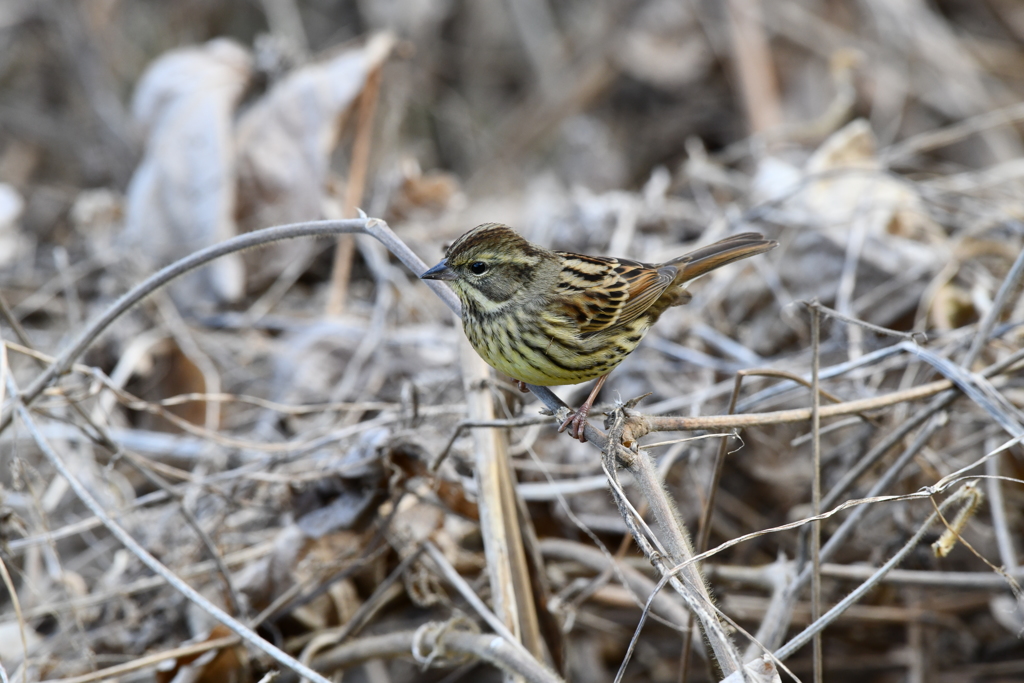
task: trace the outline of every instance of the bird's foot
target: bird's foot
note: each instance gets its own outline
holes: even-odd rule
[[[529,389],[526,383],[520,380],[513,380],[520,392],[525,393],[529,392]]]
[[[592,404],[588,402],[583,404],[579,409],[572,413],[563,421],[558,430],[559,434],[569,428],[569,433],[573,438],[577,439],[582,443],[586,443],[587,439],[585,435],[585,431],[587,423],[587,418]]]
[[[558,430],[560,433],[566,430],[571,425],[570,433],[572,437],[577,439],[582,443],[586,443],[587,439],[584,432],[587,424],[587,417],[602,387],[607,379],[607,374],[598,378],[587,399],[574,413],[570,414],[560,426]]]

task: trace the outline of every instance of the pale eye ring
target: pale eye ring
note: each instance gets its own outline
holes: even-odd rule
[[[470,264],[469,268],[470,272],[476,275],[482,275],[487,271],[488,267],[486,263],[482,261],[477,261]]]

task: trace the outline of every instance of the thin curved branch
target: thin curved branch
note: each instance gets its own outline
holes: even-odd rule
[[[428,266],[380,219],[363,217],[357,219],[313,221],[272,227],[240,235],[192,254],[162,269],[125,293],[96,320],[80,333],[67,349],[19,395],[20,400],[29,405],[59,377],[68,371],[72,365],[112,323],[146,297],[175,279],[222,256],[284,240],[302,237],[323,237],[344,234],[367,234],[377,239],[415,275],[424,272]],[[549,388],[529,385],[531,390],[555,416],[569,409]],[[461,315],[461,306],[453,291],[442,282],[425,281],[456,315]],[[0,434],[10,423],[17,403],[11,401],[4,409],[0,419]],[[603,447],[605,440],[604,434],[589,424],[585,435],[599,447]]]
[[[371,219],[360,219],[340,221],[319,221],[279,226],[240,235],[194,253],[167,266],[134,287],[119,298],[97,319],[86,327],[46,370],[37,377],[19,396],[27,406],[57,378],[67,372],[75,361],[112,323],[146,297],[180,276],[225,255],[283,240],[306,236],[324,236],[342,233],[367,232]],[[14,409],[13,403],[0,418],[0,433],[4,430],[10,422]]]

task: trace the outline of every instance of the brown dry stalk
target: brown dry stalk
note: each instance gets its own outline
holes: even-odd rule
[[[637,439],[643,434],[656,431],[683,431],[738,428],[809,421],[812,415],[811,407],[763,413],[691,417],[661,417],[638,415],[633,418],[636,422],[632,425],[632,436]],[[821,407],[819,413],[821,418],[842,416],[864,412],[904,402],[923,399],[953,388],[953,383],[947,380],[940,380],[906,390],[867,399],[862,399]]]
[[[381,67],[377,67],[369,74],[358,104],[358,115],[349,174],[343,202],[342,217],[353,217],[363,197],[368,166],[374,118],[379,92]],[[350,234],[345,234],[338,237],[326,312],[330,316],[339,316],[343,311],[349,283],[354,252],[354,237]]]
[[[147,655],[125,663],[73,677],[55,680],[51,683],[84,683],[122,676],[129,673],[153,666],[171,659],[180,659],[196,656],[211,650],[236,646],[242,641],[237,635],[231,635],[188,645]]]
[[[760,18],[762,9],[760,0],[729,0],[727,13],[731,52],[734,59],[744,109],[751,132],[758,133],[779,126],[782,120],[778,83],[775,74],[770,43]]]

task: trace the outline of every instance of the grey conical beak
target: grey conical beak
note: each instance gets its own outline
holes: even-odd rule
[[[448,267],[446,260],[442,259],[438,264],[421,274],[419,278],[427,280],[451,280],[455,279],[456,275],[452,269]]]

